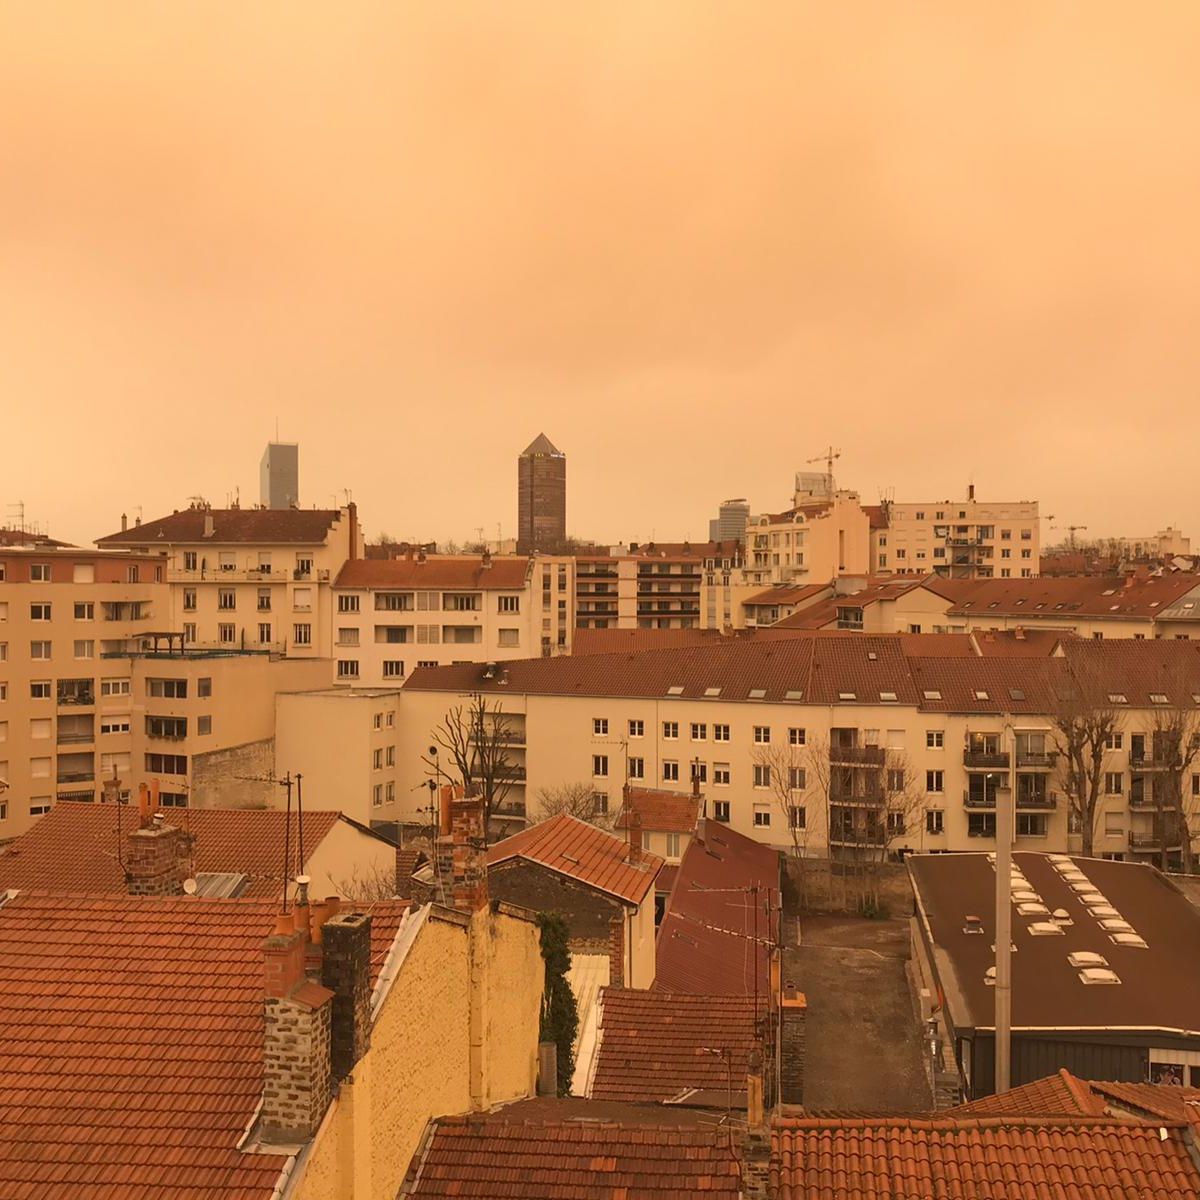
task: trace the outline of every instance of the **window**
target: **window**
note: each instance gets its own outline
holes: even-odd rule
[[[940,794],[944,792],[944,774],[942,770],[926,770],[926,793]]]
[[[338,596],[338,613],[358,613],[360,610],[360,596],[356,594],[343,594]]]
[[[592,755],[592,773],[593,777],[604,778],[608,776],[608,755]]]
[[[382,784],[375,784],[372,788],[372,805],[377,808],[383,804],[384,789]]]
[[[90,659],[95,657],[95,644],[93,640],[87,639],[76,639],[73,645],[73,656],[77,659]]]
[[[435,660],[417,660],[417,668],[435,668],[440,664]]]
[[[49,660],[52,656],[52,645],[50,641],[43,640],[31,641],[30,658],[38,660]]]
[[[514,648],[520,646],[520,631],[515,628],[501,628],[498,632],[498,646],[504,648]]]
[[[74,619],[81,621],[90,621],[94,620],[94,602],[76,602],[73,607],[74,611]]]
[[[272,625],[268,622],[260,622],[257,627],[259,644],[264,645],[270,644],[272,635]],[[355,639],[353,644],[357,644],[357,635]],[[358,631],[355,631],[356,636]]]
[[[1123,814],[1119,812],[1105,812],[1104,833],[1108,836],[1120,836],[1124,834],[1124,825]]]
[[[1016,813],[1016,836],[1039,837],[1045,837],[1047,832],[1047,818],[1045,814],[1035,813]]]
[[[29,811],[31,816],[44,815],[50,811],[51,805],[50,797],[46,796],[31,798]]]
[[[1001,529],[1000,536],[1002,540],[1011,540],[1011,529]]]
[[[460,594],[446,593],[443,600],[443,607],[445,611],[470,612],[479,610],[481,597],[476,593]]]
[[[887,814],[887,831],[890,836],[902,836],[905,832],[906,825],[905,814],[903,811],[889,811]]]
[[[295,561],[296,563],[294,575],[298,578],[302,578],[311,575],[313,564],[311,554],[305,553],[297,553]]]
[[[769,744],[771,740],[771,731],[769,726],[754,726],[753,733],[753,740],[755,744]]]
[[[628,757],[628,775],[630,779],[642,780],[645,776],[645,771],[644,758],[640,757]]]
[[[608,718],[593,718],[592,722],[593,730],[593,736],[607,736],[609,731]]]
[[[257,591],[257,610],[260,612],[267,612],[271,611],[271,588],[259,588]]]
[[[236,626],[232,623],[218,623],[218,642],[224,645],[231,645],[236,643]]]
[[[30,566],[30,582],[51,582],[51,568],[49,564],[41,563],[32,563]]]
[[[30,759],[30,773],[33,778],[47,778],[50,776],[51,760],[49,757],[38,757]]]
[[[730,784],[731,774],[730,764],[726,763],[713,763],[713,779],[714,785],[723,786],[727,786]]]
[[[140,577],[139,569],[139,565],[128,565],[126,571],[126,578],[127,582],[134,583],[138,582]]]
[[[662,777],[664,781],[673,782],[679,780],[679,763],[676,761],[664,760],[662,767]]]
[[[130,692],[130,681],[126,679],[109,678],[101,680],[101,697],[120,696],[128,696]]]
[[[149,716],[145,717],[145,731],[148,736],[161,738],[182,739],[187,736],[187,719],[182,717]]]
[[[906,785],[905,769],[901,768],[889,768],[887,775],[887,784],[889,792],[894,794],[903,792]]]
[[[147,682],[147,696],[154,698],[186,699],[188,691],[186,679],[159,678],[149,678]]]
[[[940,749],[944,748],[944,731],[938,730],[928,730],[926,733],[926,745],[927,749]]]
[[[662,735],[665,740],[677,740],[679,735],[679,729],[678,722],[674,721],[666,721],[662,723]]]
[[[769,827],[771,823],[771,814],[769,809],[754,809],[753,823],[755,827],[762,828]]]
[[[382,712],[378,712],[373,715],[373,728],[376,730],[382,730]]]
[[[1191,792],[1194,797],[1200,796],[1200,774],[1193,774],[1191,778]]]
[[[195,643],[197,639],[197,624],[190,622],[184,622],[182,628],[183,639],[185,643]]]
[[[345,646],[358,646],[360,643],[359,630],[355,627],[339,627],[337,631],[337,644]]]
[[[311,645],[311,625],[306,623],[293,625],[293,643],[297,646],[307,646]]]
[[[798,746],[802,746],[806,744],[806,731],[804,728],[792,727],[788,729],[788,737],[789,745]]]
[[[187,755],[148,753],[145,756],[145,770],[150,773],[157,773],[175,775],[187,775]]]
[[[790,766],[788,773],[788,785],[791,790],[803,790],[806,786],[806,771],[804,767]]]
[[[308,587],[295,588],[293,592],[293,607],[294,611],[310,611],[312,606],[312,589]]]
[[[995,813],[968,813],[968,836],[994,838],[996,825],[995,824]]]
[[[201,698],[211,697],[212,693],[212,681],[211,677],[201,677],[197,679],[197,696]]]
[[[644,736],[644,721],[639,719],[632,719],[628,721],[628,736],[632,738],[640,738]]]
[[[379,611],[413,611],[413,596],[407,593],[375,593],[375,609]]]
[[[696,741],[702,741],[707,739],[707,723],[697,723],[693,722],[691,725],[691,740]]]
[[[770,786],[771,780],[771,769],[769,764],[754,764],[753,771],[753,786],[756,788],[766,788]]]
[[[166,807],[187,808],[187,797],[186,793],[172,792],[160,792],[159,797],[160,806]]]
[[[384,765],[384,756],[382,748],[374,748],[372,755],[372,765],[374,770],[381,770]]]
[[[30,683],[30,695],[32,699],[50,699],[52,694],[51,682],[47,680],[37,680]]]
[[[669,858],[678,858],[680,855],[680,843],[681,839],[679,833],[668,833],[666,836],[666,856]]]
[[[730,725],[718,723],[713,725],[713,741],[730,742]]]
[[[1123,773],[1117,772],[1106,772],[1104,778],[1104,786],[1105,794],[1110,795],[1121,795],[1123,792]]]
[[[359,664],[358,660],[337,660],[337,677],[340,679],[355,679],[359,677]]]
[[[384,660],[382,666],[382,673],[384,678],[402,678],[405,674],[403,661],[399,660]]]
[[[1109,750],[1121,750],[1123,747],[1123,734],[1119,732],[1107,734],[1105,741],[1105,748]]]
[[[6,682],[0,682],[0,701],[7,701],[7,696],[8,686]]]
[[[607,814],[609,810],[609,800],[607,792],[597,791],[592,793],[592,810],[594,815],[601,816]]]
[[[728,823],[730,819],[730,802],[726,800],[716,800],[713,807],[714,819],[719,822]]]
[[[232,588],[220,588],[218,591],[218,609],[224,611],[231,611],[236,609],[236,590]]]
[[[183,569],[186,571],[196,571],[198,564],[198,556],[196,551],[184,551],[183,556]]]
[[[197,608],[197,590],[194,588],[185,588],[183,591],[183,611],[194,612]]]
[[[130,715],[113,715],[100,718],[99,731],[101,735],[114,734],[124,734],[130,732]]]
[[[944,833],[944,815],[942,810],[928,810],[925,815],[925,826],[927,834],[938,835]]]
[[[516,595],[503,595],[498,597],[498,612],[502,614],[516,614],[520,612],[520,596]]]

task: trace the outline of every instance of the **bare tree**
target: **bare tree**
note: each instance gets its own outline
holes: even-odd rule
[[[453,782],[456,774],[465,794],[478,794],[484,801],[485,832],[508,795],[514,782],[521,777],[521,768],[511,759],[511,749],[519,741],[499,701],[491,702],[482,694],[474,693],[467,704],[453,706],[431,734],[434,743],[422,760],[438,777],[446,776]],[[439,749],[447,753],[449,762],[443,761]]]
[[[1156,770],[1153,789],[1155,834],[1158,845],[1161,871],[1169,870],[1169,846],[1178,837],[1181,848],[1181,867],[1185,874],[1194,874],[1195,866],[1189,818],[1196,802],[1191,798],[1190,775],[1200,753],[1200,712],[1194,704],[1184,703],[1191,699],[1190,684],[1182,677],[1161,684],[1166,702],[1156,706],[1151,734],[1151,753]]]
[[[1096,674],[1080,656],[1072,656],[1068,669],[1061,673],[1052,691],[1054,710],[1051,715],[1054,726],[1053,741],[1061,759],[1060,771],[1070,816],[1081,831],[1083,855],[1092,857],[1104,771],[1104,753],[1123,726],[1123,714],[1108,699]]]
[[[371,901],[391,899],[398,897],[396,871],[394,866],[390,868],[378,867],[366,869],[356,865],[348,875],[331,878],[335,894],[346,900],[361,901]]]
[[[592,784],[585,782],[573,782],[538,788],[537,798],[539,810],[536,819],[540,821],[561,814],[572,816],[606,830],[612,830],[616,815],[606,806],[601,810],[597,798],[597,793]]]

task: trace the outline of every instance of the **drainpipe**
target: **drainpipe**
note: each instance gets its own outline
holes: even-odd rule
[[[1011,1061],[1011,950],[1012,926],[1011,879],[1015,792],[1013,785],[1016,753],[1014,744],[1010,751],[1010,760],[1004,787],[997,787],[996,806],[996,855],[995,860],[996,882],[995,959],[996,975],[994,991],[995,1011],[995,1070],[994,1091],[998,1094],[1010,1089]],[[1011,733],[1011,723],[1005,720],[1005,733]]]

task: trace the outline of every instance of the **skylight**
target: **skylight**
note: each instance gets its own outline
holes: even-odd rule
[[[1123,919],[1115,918],[1099,920],[1100,927],[1105,931],[1110,933],[1133,932],[1133,926],[1128,922]]]
[[[748,695],[748,699],[761,699],[765,698],[766,690],[759,688],[754,688],[749,690]]]
[[[1107,596],[1115,595],[1115,589],[1107,589],[1102,592],[1102,595]]]
[[[1110,703],[1117,704],[1123,704],[1128,703],[1127,696],[1123,693],[1109,693],[1107,698]]]
[[[710,687],[705,689],[704,694],[707,697],[715,697],[720,696],[722,690],[721,687]]]
[[[1050,911],[1044,904],[1031,902],[1017,904],[1017,911],[1020,916],[1050,916]]]
[[[1169,702],[1166,694],[1159,692],[1154,693],[1150,693],[1150,699],[1152,703],[1162,705],[1166,704]]]
[[[1033,922],[1028,927],[1028,933],[1032,936],[1040,936],[1063,935],[1063,929],[1056,923],[1052,921],[1047,921],[1043,922]]]
[[[799,701],[803,699],[803,690],[789,690],[785,692],[785,700],[795,701]]]
[[[927,700],[939,700],[943,699],[940,690],[923,690],[923,698]]]
[[[1081,982],[1087,985],[1115,985],[1121,982],[1116,973],[1110,969],[1097,967],[1080,970],[1079,975]]]
[[[1091,951],[1076,951],[1068,954],[1068,963],[1075,968],[1100,968],[1108,966],[1108,962],[1101,954]]]
[[[890,691],[882,691],[879,693],[881,701],[892,702],[896,702],[898,699],[897,693]]]
[[[976,700],[985,701],[989,699],[989,693],[985,690],[976,690],[974,694]]]
[[[1100,918],[1119,918],[1120,914],[1118,910],[1108,905],[1096,905],[1094,906],[1089,906],[1089,911],[1093,917]]]
[[[852,701],[856,700],[856,693],[852,691],[839,691],[838,696],[840,701]]]
[[[667,695],[677,696],[683,694],[685,688],[677,685],[668,687],[667,691]]]
[[[1014,688],[1009,688],[1009,694],[1011,699],[1017,701],[1022,701],[1026,699],[1026,694],[1022,689]]]
[[[877,661],[878,657],[877,653],[873,651],[869,651],[867,656],[869,661]]]
[[[1110,939],[1115,945],[1132,948],[1148,948],[1147,941],[1135,932],[1117,932],[1110,935]]]

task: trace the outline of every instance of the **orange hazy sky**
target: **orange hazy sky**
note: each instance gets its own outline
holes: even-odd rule
[[[1171,522],[1200,537],[1196,450],[1200,426],[1200,3],[1053,3],[673,2],[136,0],[0,3],[0,497],[61,536],[85,541],[115,529],[122,509],[154,517],[199,495],[257,500],[257,461],[274,428],[301,444],[302,502],[324,506],[351,488],[369,533],[446,538],[515,528],[515,454],[542,429],[568,454],[570,531],[600,539],[700,536],[722,497],[744,494],[757,510],[785,505],[794,471],[832,440],[841,485],[912,500],[958,496],[973,479],[981,498],[1041,498],[1047,511],[1099,534],[1138,534]]]

